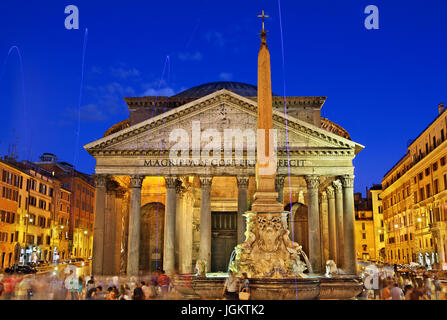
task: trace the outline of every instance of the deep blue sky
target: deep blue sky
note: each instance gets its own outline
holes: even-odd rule
[[[88,38],[83,95],[81,106],[81,125],[76,166],[82,171],[93,173],[95,161],[83,150],[82,145],[101,137],[106,129],[129,116],[122,96],[173,94],[202,83],[223,80],[231,80],[256,84],[256,69],[260,22],[256,16],[262,8],[271,16],[266,23],[272,66],[273,92],[283,94],[283,80],[278,1],[214,1],[210,0],[166,1],[131,0],[123,1],[58,1],[1,0],[0,5],[0,60],[2,64],[11,45],[18,45],[23,56],[27,121],[25,121],[20,68],[16,51],[11,54],[0,82],[0,103],[2,110],[0,153],[6,155],[9,144],[18,141],[20,157],[35,161],[42,152],[56,153],[60,159],[70,162],[75,161],[77,116],[84,31],[88,27]],[[408,140],[416,137],[437,114],[437,103],[447,102],[447,25],[445,18],[447,3],[439,1],[335,1],[331,0],[289,1],[281,0],[284,42],[286,94],[290,96],[328,96],[321,114],[348,130],[353,140],[367,146],[355,159],[356,191],[363,191],[373,183],[380,183],[384,174],[404,154]],[[380,13],[380,30],[366,30],[364,26],[364,8],[371,3],[379,7]],[[80,30],[65,30],[65,5],[76,4],[80,12]],[[159,92],[158,86],[167,54],[171,58],[169,82],[166,75]],[[27,139],[31,148],[23,146]]]

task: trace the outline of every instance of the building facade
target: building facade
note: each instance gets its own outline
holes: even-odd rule
[[[366,190],[367,197],[363,198],[360,192],[354,195],[355,204],[357,251],[357,259],[366,262],[384,262],[385,258],[385,240],[383,214],[381,202],[378,195],[381,191],[381,185],[373,185],[372,187]]]
[[[89,258],[92,254],[93,235],[93,231],[95,207],[95,187],[94,182],[91,176],[75,170],[72,165],[66,162],[59,161],[54,154],[46,153],[40,157],[40,161],[33,163],[36,165],[54,174],[57,179],[61,181],[61,187],[65,190],[69,192],[70,204],[70,213],[68,229],[68,234],[69,240],[68,251],[71,257]],[[67,209],[65,205],[63,211]]]
[[[447,168],[446,164],[447,150],[446,145],[447,119],[444,104],[439,104],[438,109],[438,115],[409,146],[405,154],[384,176],[382,182],[383,191],[380,195],[383,203],[386,237],[386,261],[390,263],[399,263],[404,264],[415,262],[430,268],[445,268],[445,245],[447,213],[446,209],[447,183]]]
[[[20,224],[20,214],[18,214],[18,208],[23,205],[22,198],[20,191],[23,187],[24,179],[21,171],[16,168],[0,160],[0,172],[1,176],[0,185],[0,269],[8,267],[15,263],[16,257],[16,245],[21,235],[18,225]]]
[[[72,257],[78,257],[87,258],[91,256],[92,246],[92,232],[94,217],[94,189],[91,177],[75,171],[76,177],[74,178],[62,174],[55,169],[50,171],[51,167],[45,167],[36,162],[18,161],[14,158],[4,157],[0,162],[0,270],[16,264],[26,264],[42,260],[51,263],[57,263]],[[71,193],[71,183],[73,181],[76,197],[74,200]]]
[[[248,157],[250,149],[238,155],[232,146],[230,161],[222,151],[220,160],[206,162],[202,156],[192,153],[181,161],[172,161],[173,133],[184,133],[191,151],[206,149],[208,144],[203,134],[219,141],[219,150],[224,150],[226,138],[218,136],[230,131],[248,139],[244,130],[257,130],[257,87],[235,82],[216,82],[194,87],[171,97],[124,98],[129,106],[130,118],[111,127],[101,139],[88,144],[85,148],[96,160],[96,214],[94,233],[93,274],[114,274],[129,271],[129,266],[139,266],[129,274],[152,270],[156,267],[164,268],[168,271],[193,272],[196,261],[205,259],[208,271],[227,271],[234,246],[244,241],[245,223],[243,214],[250,208],[255,190],[255,166]],[[311,258],[317,270],[322,270],[326,260],[334,259],[340,267],[344,265],[344,253],[355,251],[354,226],[353,171],[352,159],[364,147],[352,141],[344,129],[321,116],[321,109],[326,97],[287,97],[287,121],[284,112],[284,97],[273,96],[273,125],[277,132],[277,172],[276,187],[279,193],[279,201],[293,214],[288,219],[290,237],[301,244],[308,255],[312,244]],[[290,144],[288,157],[286,140]]]

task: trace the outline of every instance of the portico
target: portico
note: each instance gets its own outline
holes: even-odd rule
[[[256,130],[257,105],[255,101],[225,89],[221,89],[156,116],[119,130],[85,146],[86,150],[96,159],[95,175],[96,179],[96,211],[93,253],[93,274],[116,274],[125,272],[129,275],[137,275],[140,271],[153,269],[155,265],[171,272],[175,270],[181,273],[193,272],[196,260],[206,260],[208,271],[227,271],[214,269],[212,261],[231,258],[213,255],[213,242],[218,233],[224,237],[234,237],[236,244],[244,240],[245,220],[242,215],[250,209],[255,189],[255,169],[250,157],[250,149],[239,154],[234,146],[230,157],[222,152],[220,161],[203,161],[203,150],[208,146],[209,140],[199,137],[199,148],[202,152],[202,158],[198,161],[172,161],[171,151],[179,140],[172,141],[172,131],[182,128],[191,138],[194,133],[193,127],[199,121],[202,133],[210,129],[223,134],[225,130],[250,129]],[[278,200],[286,207],[291,208],[290,224],[295,224],[294,232],[299,230],[295,217],[297,204],[307,207],[308,255],[315,273],[324,272],[325,259],[331,258],[347,272],[354,274],[356,269],[355,254],[353,192],[354,169],[352,163],[355,156],[363,147],[342,135],[337,124],[327,128],[328,120],[324,120],[326,128],[322,128],[293,116],[287,115],[287,137],[285,128],[286,116],[280,110],[273,110],[273,125],[277,132],[277,168],[276,189],[279,193]],[[151,226],[142,228],[141,211],[150,204],[152,209],[147,212]],[[111,256],[115,257],[113,264],[105,269],[101,267]],[[311,101],[312,97],[295,98],[291,101]],[[120,235],[105,241],[109,233]],[[140,239],[150,239],[151,244],[141,243]],[[114,194],[114,205],[107,205]],[[196,139],[190,139],[189,145],[194,146]],[[155,234],[148,237],[142,236],[147,232]],[[327,242],[329,246],[326,253],[323,245]],[[222,148],[228,140],[220,140]],[[189,154],[188,159],[194,160],[194,154]],[[249,137],[245,136],[244,142],[247,146]],[[118,256],[118,250],[127,252]],[[114,250],[109,249],[112,240]],[[289,143],[288,151],[286,145],[287,139]],[[115,195],[118,188],[120,196]]]

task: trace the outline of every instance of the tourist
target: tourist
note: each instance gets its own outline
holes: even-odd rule
[[[409,284],[405,286],[404,291],[404,296],[405,300],[410,300],[411,293],[413,292],[413,289],[412,285]]]
[[[171,280],[170,279],[166,274],[164,270],[161,270],[160,274],[158,278],[158,285],[161,289],[161,294],[163,298],[166,298],[168,293],[169,293],[169,288]]]
[[[17,284],[15,292],[15,298],[18,300],[24,300],[28,299],[28,293],[30,289],[31,291],[31,285],[28,274],[27,276],[24,276],[22,281],[21,282]]]
[[[113,287],[109,287],[107,290],[107,294],[105,298],[105,300],[116,300],[114,288],[113,290]]]
[[[119,293],[119,300],[130,300],[130,290],[127,284],[123,284],[120,286]]]
[[[440,283],[441,285],[441,283],[438,277],[436,275],[434,278],[435,300],[440,300],[441,298],[440,293],[441,295],[442,289]]]
[[[239,292],[243,292],[244,291],[250,295],[250,291],[249,282],[248,278],[247,273],[243,272],[242,275],[241,280],[239,286]]]
[[[92,289],[96,289],[95,282],[93,278],[94,277],[90,278],[87,282],[86,287],[85,293],[86,291],[86,298],[87,300],[87,296],[88,292]]]
[[[139,284],[138,283],[133,292],[132,300],[144,300],[145,295],[142,289],[142,285],[145,283],[143,282]]]
[[[390,292],[391,286],[391,282],[389,280],[385,280],[384,284],[384,288],[383,288],[381,296],[383,300],[387,300],[391,299]]]
[[[409,295],[409,299],[407,300],[421,300],[422,295],[421,290],[421,288],[413,288],[410,293]]]
[[[4,299],[6,300],[10,300],[14,298],[14,296],[16,285],[22,281],[22,278],[17,277],[15,273],[12,273],[11,276],[10,276],[5,279],[3,279],[4,291]]]
[[[144,294],[144,298],[145,300],[149,300],[154,297],[155,291],[154,287],[151,280],[149,280],[149,284],[148,285],[143,281],[141,282],[142,286],[141,288],[142,288]]]
[[[402,289],[399,287],[397,282],[395,282],[393,287],[390,290],[390,295],[392,300],[402,300],[402,299],[404,296]]]
[[[77,299],[80,300],[81,300],[83,295],[82,295],[84,287],[83,285],[84,281],[84,280],[81,275],[78,279],[78,286],[77,295],[78,295]]]
[[[238,300],[238,296],[239,280],[235,275],[233,271],[230,271],[230,275],[226,280],[224,284],[222,295],[227,299],[230,300]]]
[[[89,300],[95,300],[97,296],[99,289],[100,288],[95,287],[94,288],[90,288],[87,292],[86,295],[86,299]]]
[[[107,292],[103,291],[103,287],[101,285],[96,288],[97,289],[96,294],[96,300],[105,300],[105,299]]]

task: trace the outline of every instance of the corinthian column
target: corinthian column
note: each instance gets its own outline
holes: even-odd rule
[[[347,274],[357,274],[355,243],[355,227],[354,204],[353,189],[354,175],[345,175],[341,178],[343,186],[343,203],[344,213],[343,217],[344,239],[344,268]]]
[[[326,190],[328,201],[328,225],[329,247],[329,259],[332,260],[336,261],[336,222],[335,203],[335,199],[334,188],[330,185]]]
[[[141,200],[141,190],[142,184],[144,177],[137,175],[133,175],[130,180],[131,194],[131,203],[129,225],[128,253],[127,276],[138,276],[139,272],[139,257],[140,235],[140,224],[141,216],[140,218]]]
[[[96,199],[95,210],[94,231],[93,238],[92,270],[93,275],[103,275],[104,241],[105,215],[105,204],[106,182],[106,175],[94,175],[95,180],[96,190],[95,197]]]
[[[201,193],[200,221],[200,247],[199,256],[201,260],[205,260],[207,263],[207,273],[211,268],[211,216],[210,193],[211,185],[212,181],[212,177],[200,177]]]
[[[321,250],[320,227],[320,220],[318,200],[318,195],[319,177],[314,175],[310,175],[305,177],[307,185],[308,201],[308,223],[309,245],[309,257],[311,265],[312,265],[313,273],[321,273]]]
[[[329,259],[329,248],[328,225],[328,206],[327,195],[326,191],[321,192],[320,214],[320,223],[321,243],[322,263]]]
[[[163,265],[163,269],[168,272],[172,272],[175,268],[175,232],[176,210],[176,177],[165,177],[166,185],[166,192],[165,223],[164,242]]]
[[[335,198],[336,218],[335,216],[336,224],[336,241],[337,245],[336,246],[337,258],[336,262],[338,267],[343,267],[344,263],[344,247],[343,242],[344,244],[343,227],[343,194],[341,181],[337,180],[333,182],[333,186],[335,190]]]
[[[249,177],[237,177],[238,195],[238,204],[237,227],[237,243],[239,244],[245,241],[245,236],[244,236],[246,229],[246,223],[243,215],[247,210],[248,202],[247,204],[248,198],[248,189]]]

